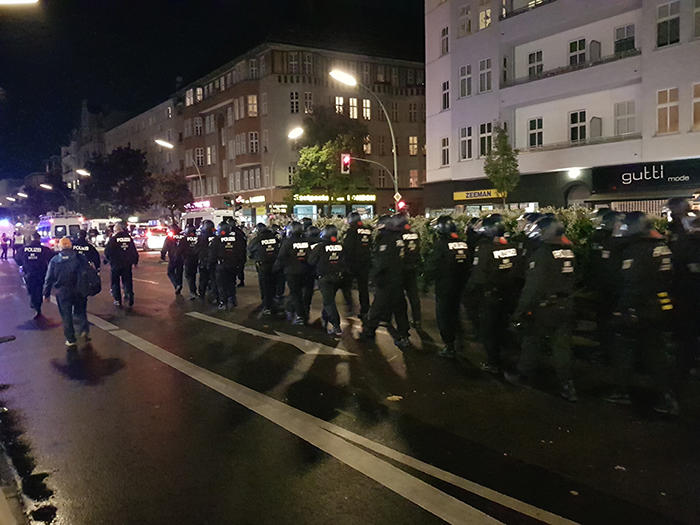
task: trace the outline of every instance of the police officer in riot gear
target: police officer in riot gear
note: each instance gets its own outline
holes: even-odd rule
[[[304,231],[306,233],[309,228],[313,225],[313,223],[312,219],[308,217],[305,217],[301,219],[301,223]]]
[[[255,261],[257,271],[262,303],[262,315],[272,315],[274,308],[274,302],[276,287],[276,276],[273,270],[274,264],[279,254],[281,241],[274,232],[269,229],[264,223],[259,223],[256,227],[257,233],[248,245],[247,249],[248,255],[251,259]]]
[[[235,219],[231,219],[227,222],[229,222],[231,226],[231,232],[234,233],[240,242],[241,238],[245,248],[247,248],[247,237],[245,233],[238,223]],[[242,262],[236,270],[236,277],[238,281],[237,287],[245,287],[245,255]]]
[[[244,264],[246,251],[246,243],[244,238],[232,230],[231,224],[227,222],[221,222],[217,229],[217,234],[212,240],[210,247],[210,266],[215,267],[216,287],[220,310],[226,310],[229,306],[237,307],[236,291],[236,272],[240,265]]]
[[[183,286],[183,279],[184,261],[180,254],[181,250],[180,245],[184,240],[184,236],[179,226],[175,224],[169,226],[169,231],[161,251],[161,260],[165,261],[167,256],[168,264],[167,275],[175,290],[175,294],[178,295],[181,293]]]
[[[621,286],[617,308],[614,314],[617,341],[613,354],[617,375],[617,389],[602,397],[607,401],[620,404],[630,404],[629,389],[636,361],[645,361],[662,396],[654,407],[655,411],[671,414],[678,414],[678,404],[671,388],[673,365],[673,346],[670,335],[671,317],[674,307],[669,294],[673,266],[671,252],[660,234],[655,230],[651,221],[643,212],[626,213],[618,234],[628,238],[628,242],[621,253]]]
[[[544,217],[537,221],[528,233],[531,240],[538,246],[530,256],[523,289],[513,318],[515,322],[521,324],[523,335],[517,374],[505,373],[506,379],[517,385],[521,384],[531,378],[535,371],[540,352],[545,344],[551,345],[562,396],[569,401],[577,401],[571,370],[572,365],[571,335],[573,319],[573,295],[575,284],[575,257],[569,241],[564,236],[564,225],[555,217]]]
[[[421,271],[421,252],[420,237],[418,233],[410,229],[410,223],[408,228],[402,235],[405,246],[405,263],[403,276],[404,284],[404,290],[411,308],[411,314],[413,322],[413,326],[417,329],[421,329],[421,308],[420,297],[418,287],[418,277]]]
[[[132,307],[134,303],[133,280],[132,270],[133,266],[138,265],[139,259],[138,253],[132,238],[126,230],[123,222],[116,224],[114,229],[115,233],[110,238],[105,248],[104,255],[111,267],[111,292],[116,306],[122,306],[122,297],[121,288],[123,285],[124,293],[124,299],[128,302],[128,306]]]
[[[372,230],[369,226],[364,224],[358,212],[350,212],[347,217],[348,229],[345,233],[343,240],[344,252],[346,261],[345,274],[346,282],[343,287],[343,292],[346,306],[350,315],[354,310],[352,292],[353,283],[357,284],[360,305],[359,316],[363,321],[370,309],[369,289],[369,275],[371,267],[372,243]]]
[[[405,264],[405,245],[402,234],[407,230],[408,223],[405,215],[399,214],[384,219],[380,218],[379,234],[375,242],[374,251],[373,274],[376,291],[367,319],[363,322],[362,339],[370,341],[374,340],[376,331],[381,321],[388,320],[394,317],[397,324],[398,337],[394,342],[398,347],[410,347],[409,335],[410,327],[407,314],[407,307],[403,287],[403,272]]]
[[[87,240],[88,232],[82,229],[78,233],[78,239],[73,242],[73,249],[77,252],[85,256],[88,262],[92,263],[96,270],[99,271],[100,267],[100,255],[94,246]]]
[[[218,297],[216,297],[215,274],[216,266],[212,264],[212,257],[210,253],[210,246],[215,236],[215,227],[213,221],[209,220],[204,220],[200,227],[200,232],[195,249],[198,255],[199,273],[200,277],[199,282],[199,295],[200,299],[205,300],[207,291],[211,284],[213,294],[215,295],[215,302],[218,303]]]
[[[283,270],[274,270],[276,278],[275,304],[278,309],[283,308],[283,299],[285,294],[286,282],[285,274]],[[276,235],[280,242],[280,248],[285,236],[285,232],[279,224],[273,223],[270,227],[271,231]]]
[[[318,277],[319,287],[323,300],[322,322],[328,333],[339,337],[342,333],[340,323],[340,318],[335,299],[337,291],[343,284],[344,258],[344,248],[338,241],[338,232],[336,227],[332,225],[326,225],[321,233],[321,241],[314,246],[309,257],[309,263],[315,267]]]
[[[435,298],[436,318],[441,337],[445,346],[442,350],[438,351],[439,356],[451,358],[456,356],[456,338],[461,331],[460,324],[460,302],[470,271],[470,259],[467,244],[459,238],[456,225],[450,216],[442,216],[437,219],[435,226],[437,237],[433,245],[430,260],[429,269],[432,279],[435,284]]]
[[[195,226],[191,224],[185,228],[182,239],[178,245],[178,255],[183,262],[184,273],[184,277],[188,284],[190,295],[190,300],[194,300],[197,296],[196,279],[198,263],[197,243],[198,239]]]
[[[474,227],[482,239],[475,248],[472,272],[467,285],[467,295],[479,298],[479,324],[480,338],[487,355],[487,361],[481,364],[481,369],[490,373],[499,373],[501,365],[500,356],[505,343],[509,319],[514,309],[523,278],[522,259],[516,245],[505,238],[505,223],[501,214],[489,214]]]
[[[310,274],[309,278],[303,287],[302,296],[304,307],[306,312],[310,312],[311,305],[316,284],[317,275],[315,267]],[[317,244],[321,242],[321,231],[318,227],[311,225],[305,230],[305,238],[308,240],[310,253]],[[345,284],[343,284],[342,290],[345,291]]]
[[[30,307],[36,311],[35,319],[42,315],[41,309],[42,305],[42,294],[44,282],[49,263],[55,254],[51,249],[41,244],[41,236],[37,233],[33,233],[31,242],[23,248],[22,259],[22,268],[27,289],[30,299]]]
[[[287,305],[287,311],[294,324],[304,325],[308,323],[308,313],[305,308],[303,300],[303,287],[309,281],[312,270],[308,262],[310,247],[308,240],[304,236],[303,227],[301,223],[294,221],[287,228],[287,236],[282,243],[279,255],[274,266],[275,271],[284,271],[290,295]]]

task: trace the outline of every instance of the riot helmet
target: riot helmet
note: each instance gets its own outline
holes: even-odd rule
[[[475,225],[475,231],[485,237],[491,239],[502,236],[505,232],[505,223],[502,215],[496,213],[490,214]]]
[[[217,228],[217,232],[219,236],[226,236],[230,234],[231,232],[231,225],[230,223],[226,221],[222,221],[218,226]]]
[[[534,223],[528,234],[528,238],[546,243],[551,243],[559,240],[566,230],[562,222],[553,217],[543,217]]]
[[[172,231],[172,234],[179,234],[181,231],[180,227],[177,224],[173,223],[168,228],[171,233]]]
[[[294,221],[287,225],[285,229],[287,238],[288,237],[298,236],[296,237],[303,236],[304,230],[303,226],[299,221]]]
[[[633,211],[635,212],[626,213],[615,233],[616,236],[621,237],[626,237],[646,235],[652,231],[653,227],[652,221],[649,218],[644,212],[638,211]]]
[[[457,228],[451,216],[443,215],[438,218],[434,226],[434,228],[437,234],[444,237],[455,236],[456,236]]]
[[[192,224],[188,224],[185,229],[185,231],[186,235],[191,236],[192,236],[196,234],[196,227]]]
[[[526,212],[520,216],[517,220],[518,231],[523,232],[526,234],[532,229],[532,225],[544,216],[540,213],[536,212]]]
[[[607,232],[612,232],[615,230],[616,226],[621,220],[623,216],[621,213],[608,209],[606,209],[607,211],[601,215],[599,219],[597,219],[598,223],[596,229]]]
[[[469,231],[474,231],[475,225],[479,222],[479,218],[477,217],[471,217],[467,223],[465,227],[465,234]]]
[[[86,240],[87,236],[87,231],[81,228],[78,233],[78,236],[79,240],[83,241]]]
[[[306,231],[309,227],[313,225],[313,223],[312,219],[308,217],[304,217],[303,219],[302,217],[301,223],[303,227],[303,230]]]
[[[377,221],[377,230],[380,231],[385,229],[390,218],[391,217],[385,214],[380,216],[379,217]]]
[[[402,213],[397,213],[389,218],[386,225],[387,229],[391,231],[398,232],[403,232],[410,229],[410,225],[408,219],[406,215]]]
[[[316,226],[311,225],[305,232],[305,237],[310,240],[317,240],[320,236],[321,230]]]
[[[200,228],[201,233],[207,235],[209,235],[213,233],[215,229],[215,226],[212,220],[207,219],[207,220],[202,221]]]
[[[264,223],[261,222],[256,225],[256,229],[255,227],[257,233],[260,233],[269,229],[268,228]]]
[[[362,226],[362,223],[361,216],[358,212],[354,211],[353,211],[348,214],[347,219],[347,223],[351,226]]]
[[[327,224],[323,229],[320,235],[322,239],[328,240],[332,242],[337,242],[338,238],[338,231],[337,227],[331,224]]]

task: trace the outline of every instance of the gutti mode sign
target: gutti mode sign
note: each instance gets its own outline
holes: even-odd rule
[[[651,190],[696,189],[700,188],[700,159],[683,160],[662,162],[654,162],[592,168],[592,184],[594,193],[615,192],[626,192],[647,191]]]

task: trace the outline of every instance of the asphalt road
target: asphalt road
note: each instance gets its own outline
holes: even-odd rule
[[[550,374],[544,373],[540,389],[519,390],[468,365],[481,360],[481,349],[471,344],[462,365],[438,358],[432,299],[424,297],[425,331],[411,337],[416,347],[401,353],[384,332],[373,347],[354,341],[359,322],[348,319],[340,342],[325,335],[318,324],[299,328],[279,319],[262,319],[258,313],[259,295],[255,274],[248,271],[247,286],[239,290],[239,307],[229,312],[175,295],[156,254],[145,254],[135,274],[136,306],[129,312],[115,308],[108,293],[109,268],[103,269],[103,293],[89,301],[93,343],[74,357],[66,355],[57,308],[46,304],[46,321],[36,323],[14,262],[0,263],[0,335],[15,334],[18,340],[0,346],[0,401],[11,410],[0,423],[11,427],[35,479],[44,480],[44,495],[25,484],[29,509],[56,507],[54,523],[67,525],[184,524],[517,524],[700,524],[700,454],[698,450],[700,390],[692,381],[681,389],[682,417],[672,420],[653,414],[642,378],[635,407],[610,406],[596,398],[609,379],[609,370],[576,361],[581,402],[573,405],[555,396]],[[320,316],[320,298],[316,293],[312,320]]]

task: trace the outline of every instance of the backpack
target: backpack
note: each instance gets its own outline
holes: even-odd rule
[[[79,293],[84,297],[89,297],[94,296],[101,292],[102,287],[100,277],[98,272],[92,264],[88,262],[86,258],[82,255],[77,255],[81,262],[80,267],[80,272],[78,273],[76,287]]]

